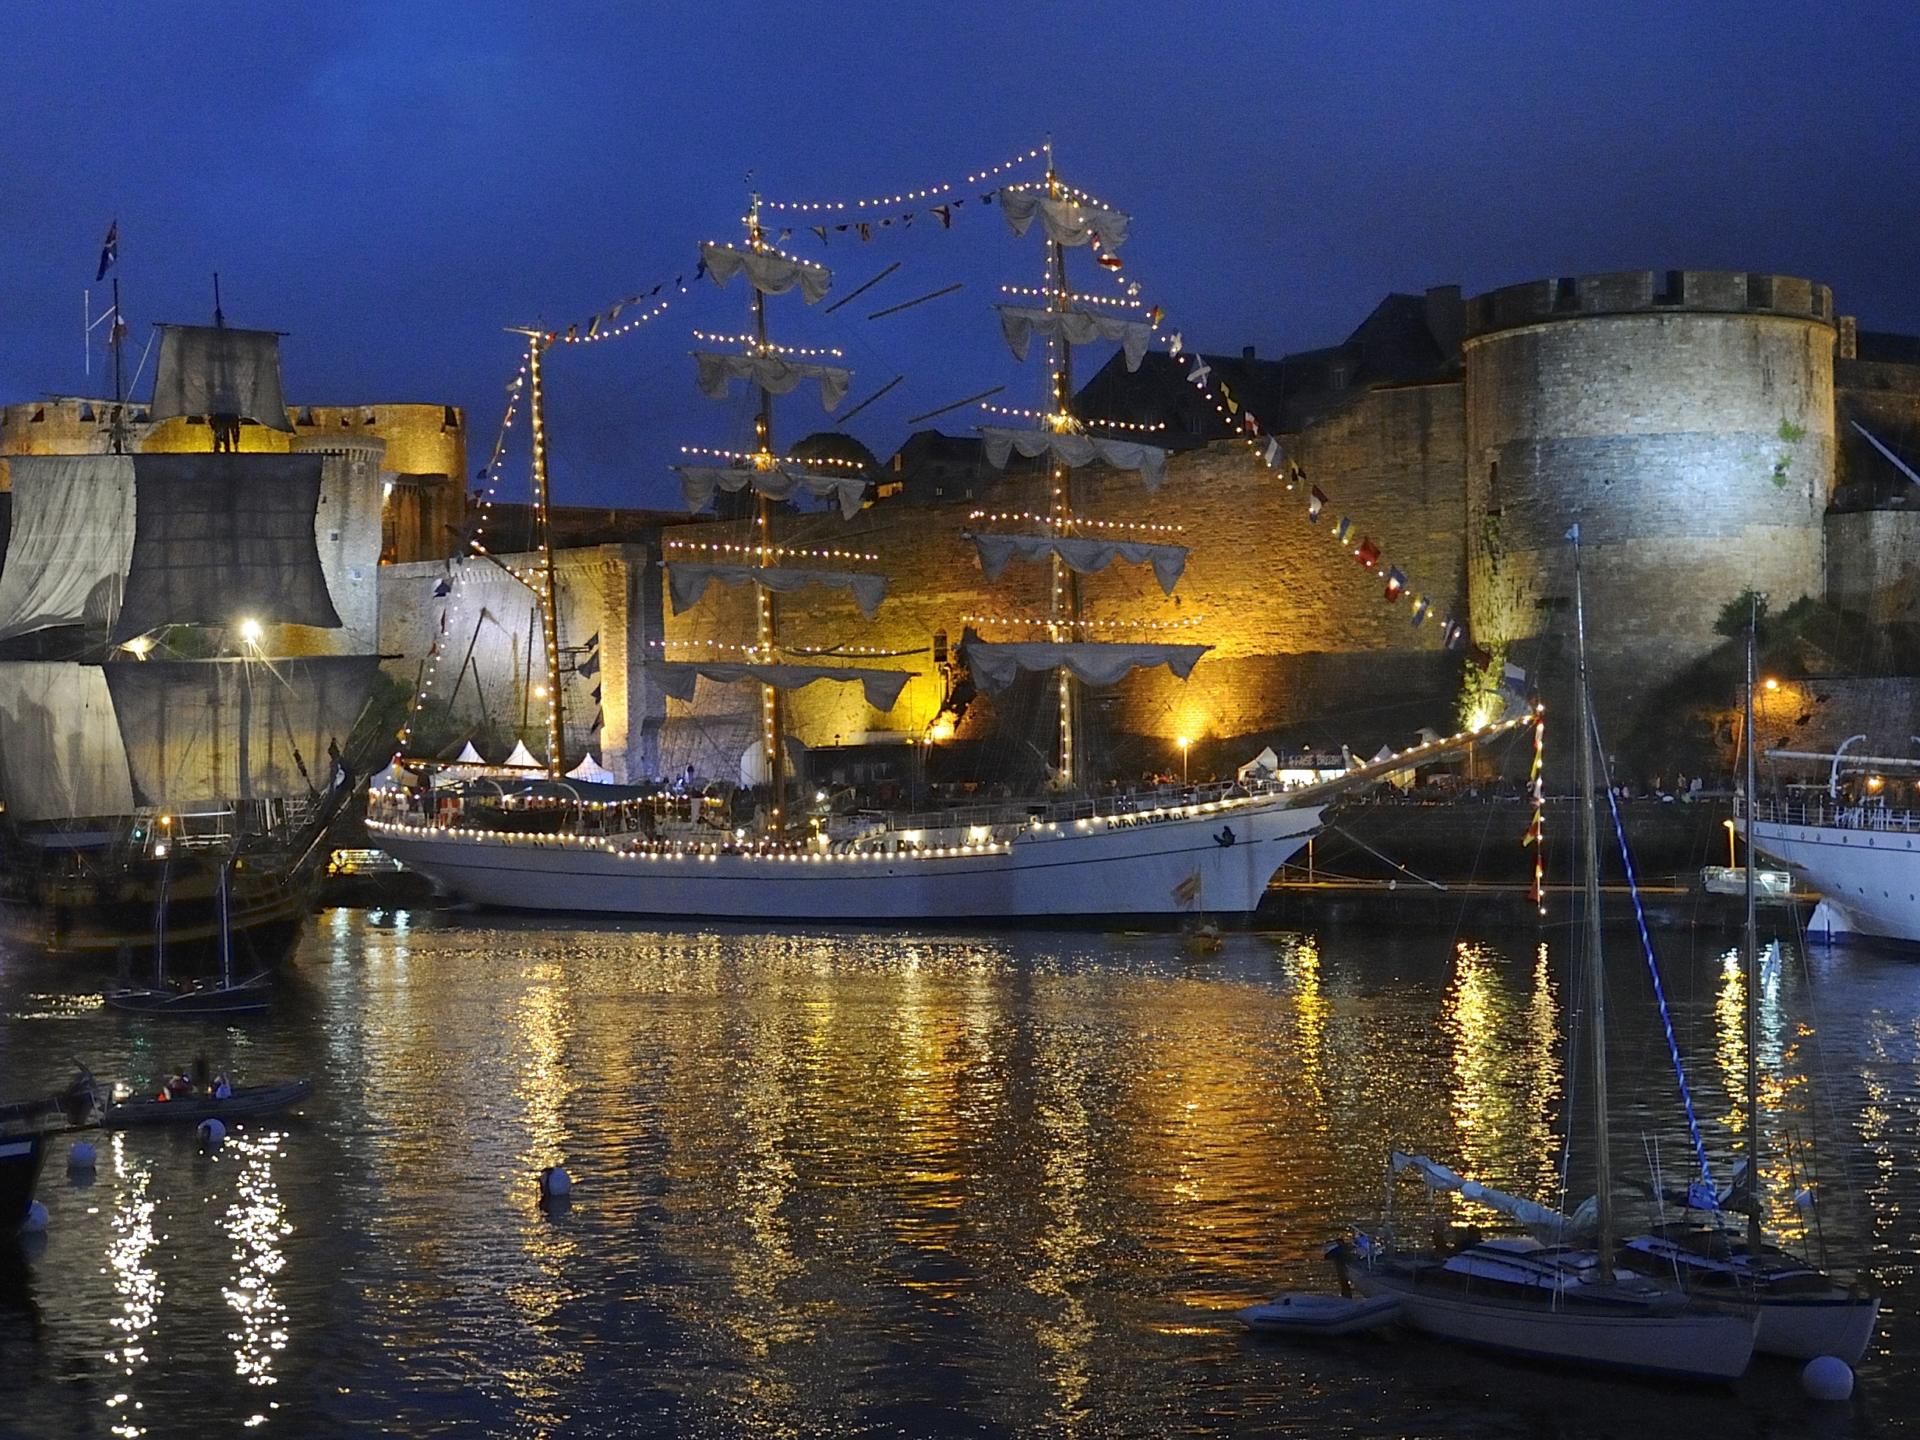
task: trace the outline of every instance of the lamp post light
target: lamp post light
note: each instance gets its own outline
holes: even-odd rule
[[[1182,782],[1184,787],[1189,783],[1188,762],[1189,751],[1192,741],[1189,736],[1179,736],[1176,742],[1180,749],[1182,757]]]

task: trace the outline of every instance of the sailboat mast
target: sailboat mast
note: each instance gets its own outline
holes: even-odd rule
[[[1064,787],[1073,787],[1078,781],[1080,716],[1078,687],[1069,669],[1062,665],[1057,674],[1059,780]],[[1056,552],[1051,558],[1050,633],[1055,643],[1069,643],[1077,638],[1081,596],[1079,578]],[[1055,343],[1057,360],[1051,376],[1051,427],[1061,433],[1070,427],[1072,386],[1071,347],[1063,333]],[[1071,535],[1073,522],[1073,471],[1056,458],[1051,473],[1050,528],[1058,537]],[[1049,238],[1047,242],[1051,307],[1064,314],[1070,307],[1070,292],[1067,285],[1064,247]],[[1061,199],[1062,191],[1049,140],[1046,147],[1047,163],[1046,180],[1049,198]]]
[[[786,777],[781,696],[773,685],[761,685],[762,739],[769,786],[768,829],[776,834],[783,830]],[[756,580],[756,648],[762,663],[774,664],[777,627],[776,602],[772,589]],[[755,463],[767,469],[775,464],[772,433],[773,395],[764,385],[759,387],[759,406],[755,421],[757,448]],[[770,525],[771,503],[767,496],[755,489],[755,539],[758,567],[771,568],[775,558]],[[756,352],[767,353],[765,295],[753,287],[752,298]],[[756,192],[752,195],[747,223],[749,243],[756,252],[766,249],[760,218],[760,198]]]
[[[1605,999],[1596,809],[1596,791],[1590,682],[1585,637],[1583,588],[1577,525],[1572,532],[1573,543],[1578,690],[1577,707],[1581,732],[1581,821],[1585,868],[1586,972],[1588,1035],[1595,1134],[1595,1177],[1598,1219],[1597,1251],[1603,1280],[1612,1277],[1614,1245],[1614,1221],[1611,1196],[1611,1165],[1608,1114]]]
[[[549,778],[559,779],[566,773],[561,716],[561,683],[554,560],[544,412],[542,356],[548,339],[544,333],[532,333],[529,356],[529,386],[532,439],[532,464],[539,557],[539,584],[536,593],[541,614],[546,662],[546,719]]]
[[[1756,796],[1755,727],[1754,713],[1757,628],[1757,597],[1750,594],[1750,613],[1746,650],[1746,686],[1744,725],[1746,832],[1744,959],[1746,1124],[1747,1138],[1748,1240],[1750,1253],[1758,1255],[1762,1242],[1762,1229],[1758,1205],[1760,1148],[1758,1081],[1759,998],[1753,821]]]

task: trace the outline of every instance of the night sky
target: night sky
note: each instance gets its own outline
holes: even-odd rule
[[[230,323],[284,329],[288,397],[295,402],[447,401],[468,407],[476,467],[488,448],[517,359],[510,323],[565,324],[693,269],[700,239],[737,237],[748,169],[770,199],[860,198],[957,179],[1054,137],[1065,176],[1135,215],[1125,272],[1195,348],[1274,354],[1338,341],[1384,293],[1456,282],[1473,292],[1539,276],[1628,268],[1751,268],[1823,279],[1863,328],[1920,331],[1915,235],[1920,232],[1920,6],[1727,6],[917,5],[336,4],[317,6],[32,5],[8,7],[0,127],[0,401],[84,391],[81,312],[107,222],[117,216],[134,364],[153,320],[205,320],[217,268]],[[898,373],[908,378],[850,427],[883,457],[905,437],[908,417],[1004,382],[1003,403],[1037,403],[1042,377],[1011,363],[987,307],[1000,283],[1035,284],[1041,248],[974,203],[944,232],[927,216],[870,242],[797,233],[787,248],[836,265],[839,294],[899,260],[899,271],[830,318],[774,301],[774,338],[846,349],[856,402]],[[556,354],[549,372],[557,499],[604,504],[670,504],[678,444],[742,445],[749,406],[706,402],[693,387],[689,329],[743,329],[746,291],[706,283],[639,334]],[[779,407],[783,439],[823,426],[818,401],[799,391]],[[962,291],[877,321],[869,312],[958,282]],[[960,410],[933,423],[961,432],[980,415]],[[501,494],[525,494],[521,467]]]

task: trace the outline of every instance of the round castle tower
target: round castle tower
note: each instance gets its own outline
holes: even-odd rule
[[[1581,525],[1589,638],[1608,708],[1632,708],[1673,673],[1721,641],[1712,628],[1724,605],[1748,586],[1765,592],[1776,609],[1823,590],[1823,521],[1835,470],[1832,301],[1829,287],[1792,277],[1709,271],[1641,271],[1541,280],[1494,290],[1468,302],[1464,343],[1469,591],[1473,636],[1489,649],[1512,643],[1521,661],[1573,592],[1567,529]]]

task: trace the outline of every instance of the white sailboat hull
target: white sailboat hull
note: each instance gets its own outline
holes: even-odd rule
[[[1362,1268],[1353,1273],[1353,1285],[1365,1295],[1394,1295],[1400,1299],[1399,1321],[1435,1337],[1491,1351],[1553,1363],[1597,1367],[1663,1377],[1703,1380],[1733,1380],[1745,1371],[1755,1347],[1755,1323],[1751,1317],[1699,1312],[1664,1314],[1598,1311],[1577,1305],[1560,1308],[1435,1292],[1389,1274]]]
[[[1849,826],[1785,823],[1757,818],[1752,825],[1752,844],[1761,854],[1790,866],[1821,894],[1824,905],[1840,922],[1834,929],[1920,945],[1920,852],[1920,833]]]
[[[1713,1307],[1731,1315],[1752,1317],[1757,1320],[1755,1350],[1760,1353],[1801,1360],[1833,1355],[1857,1367],[1871,1342],[1879,1313],[1879,1300],[1874,1298],[1776,1297],[1749,1303],[1734,1299],[1712,1301]]]
[[[1321,808],[1266,797],[1035,827],[1004,844],[867,854],[704,852],[630,848],[593,837],[507,835],[370,819],[368,827],[380,847],[465,900],[487,907],[618,916],[865,922],[1060,920],[1253,912],[1274,875],[1319,829]]]

